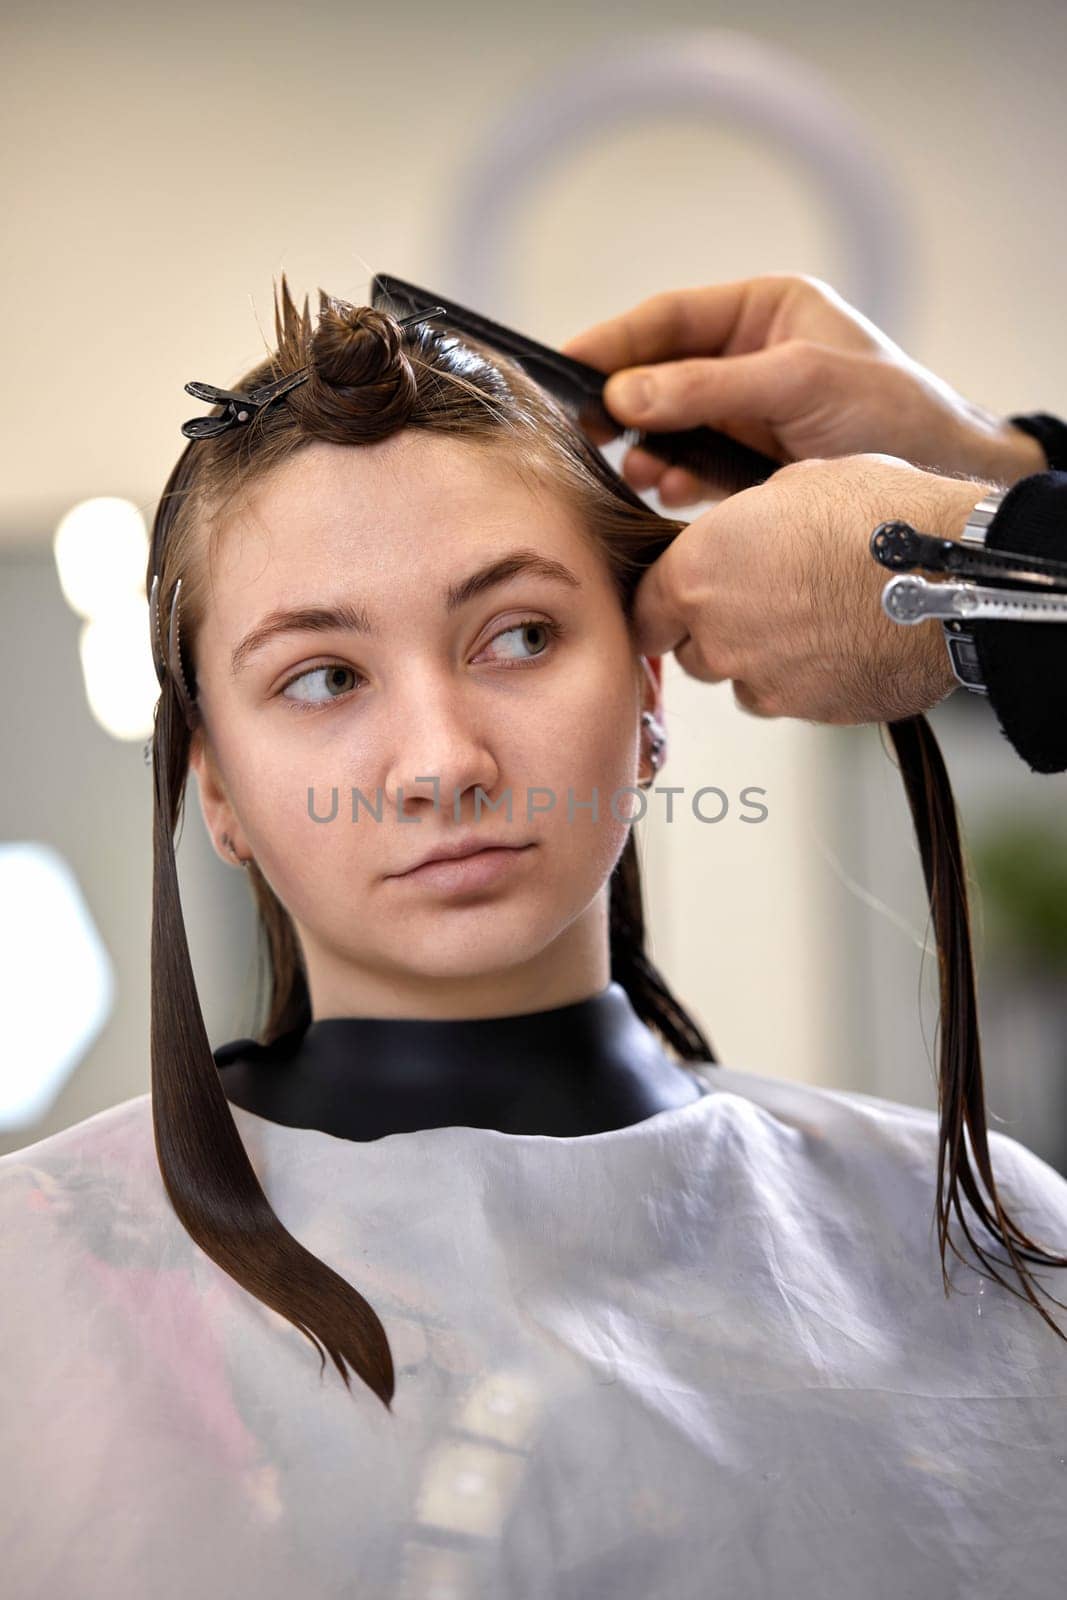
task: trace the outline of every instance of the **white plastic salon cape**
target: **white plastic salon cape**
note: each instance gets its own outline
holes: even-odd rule
[[[401,1600],[1062,1600],[1067,1591],[1067,1347],[1032,1306],[947,1254],[954,1288],[946,1299],[934,1226],[937,1132],[935,1113],[706,1064],[710,1095],[621,1129],[567,1139],[447,1126],[359,1142],[274,1124],[235,1106],[235,1120],[267,1195],[286,1227],[366,1296],[387,1329],[397,1374],[392,1416],[355,1374],[350,1394],[301,1333],[238,1286],[192,1243],[172,1212],[158,1173],[147,1094],[0,1160],[1,1590],[6,1600]],[[1067,1249],[1067,1181],[1017,1141],[990,1133],[1002,1201],[1039,1243]],[[1053,1295],[1067,1300],[1067,1273],[1034,1266]],[[972,1220],[972,1231],[994,1259],[1005,1254]]]

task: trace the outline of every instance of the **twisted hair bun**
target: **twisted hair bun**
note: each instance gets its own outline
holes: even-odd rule
[[[415,406],[418,391],[414,371],[403,346],[403,334],[394,316],[373,306],[355,306],[320,292],[319,319],[309,347],[309,382],[293,392],[302,398],[302,406],[315,413],[316,432],[328,438],[331,424],[337,425],[337,442],[352,443],[354,430],[369,440],[395,432],[406,424]]]

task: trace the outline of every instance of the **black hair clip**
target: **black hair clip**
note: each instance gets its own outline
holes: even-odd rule
[[[216,436],[240,424],[248,423],[271,402],[306,380],[309,371],[305,368],[270,384],[261,386],[244,393],[225,390],[204,382],[192,381],[185,384],[185,390],[197,398],[213,404],[225,404],[226,410],[222,416],[192,418],[181,425],[181,433],[191,439],[201,439]]]
[[[204,382],[192,381],[184,385],[185,391],[210,404],[225,404],[226,410],[222,416],[192,418],[181,425],[181,433],[189,439],[197,440],[216,436],[236,426],[248,424],[268,405],[305,381],[309,375],[309,369],[305,367],[268,384],[259,386],[245,393],[226,390]],[[401,327],[444,311],[444,306],[436,305],[400,319]]]
[[[556,397],[581,426],[606,428],[613,436],[625,431],[622,424],[606,409],[602,393],[609,375],[506,327],[443,296],[381,272],[372,279],[371,299],[374,306],[412,306],[436,300],[451,324],[515,360],[532,379]],[[703,479],[730,492],[763,482],[783,464],[711,427],[701,426],[684,430],[637,434],[639,446],[670,464],[687,468]]]

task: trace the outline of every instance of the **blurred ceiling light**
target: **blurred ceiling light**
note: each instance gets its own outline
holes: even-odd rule
[[[0,987],[5,1023],[5,1069],[0,1078],[0,1128],[6,1131],[30,1126],[46,1113],[95,1040],[111,1012],[115,990],[113,968],[70,867],[50,845],[22,842],[0,845]]]
[[[106,612],[101,612],[83,625],[78,643],[89,707],[96,721],[116,739],[142,741],[153,732],[153,709],[160,693],[149,646],[149,611],[144,596],[115,597]]]
[[[118,594],[144,593],[149,541],[143,515],[135,503],[119,497],[101,496],[80,502],[63,516],[54,533],[53,546],[61,589],[71,609],[88,619],[109,608]]]
[[[149,537],[140,507],[121,497],[101,496],[80,502],[64,515],[55,530],[53,546],[61,590],[72,609],[85,620],[80,637],[80,654],[88,703],[95,720],[112,736],[127,741],[143,741],[151,732],[158,691],[149,642],[149,615],[144,591]]]

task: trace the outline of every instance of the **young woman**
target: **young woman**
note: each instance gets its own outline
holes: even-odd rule
[[[152,936],[152,1091],[1,1161],[5,1568],[13,1595],[475,1596],[751,1597],[1062,1592],[1067,1350],[1022,1261],[1066,1264],[1038,1241],[1067,1234],[1067,1183],[1035,1155],[984,1125],[958,846],[930,740],[921,726],[893,729],[919,825],[944,974],[943,1115],[724,1068],[647,957],[632,818],[663,757],[660,663],[634,652],[629,608],[639,576],[679,529],[629,491],[561,410],[510,362],[427,324],[322,297],[317,327],[281,280],[276,351],[237,388],[278,387],[251,416],[227,405],[185,450],[160,500],[148,576],[160,696],[153,739],[156,880]],[[193,983],[172,852],[190,768],[219,856],[246,869],[264,930],[271,990],[259,1035],[211,1051]],[[949,1201],[979,1256],[981,1275],[950,1297],[945,1252]],[[1004,1245],[1027,1293],[1011,1288],[970,1233],[975,1220]],[[965,1133],[991,1199],[976,1188]],[[325,1381],[327,1354],[349,1389]]]

